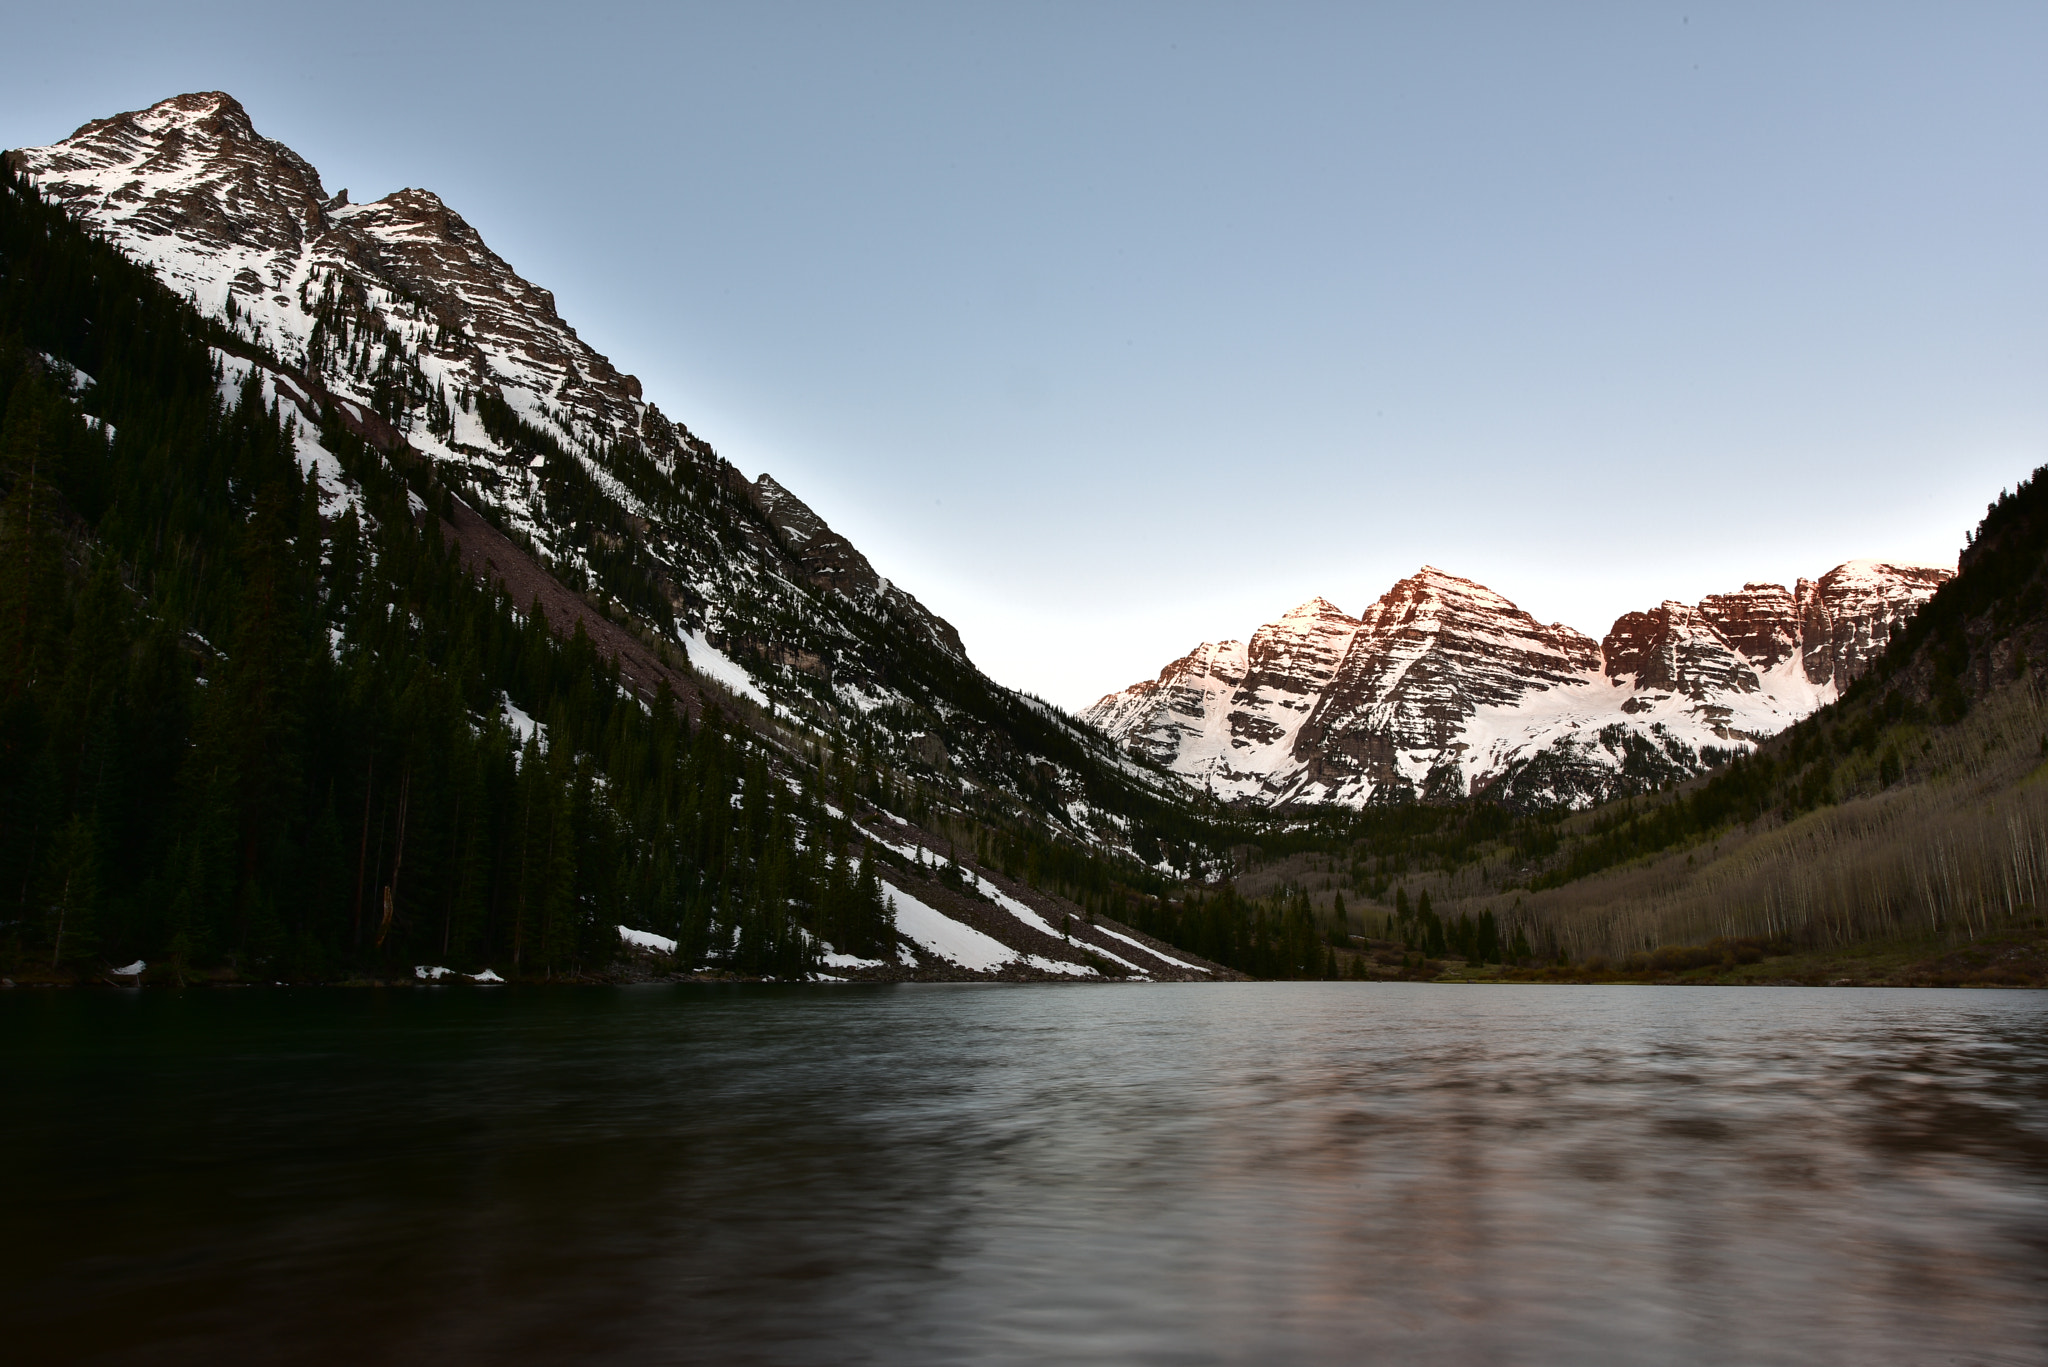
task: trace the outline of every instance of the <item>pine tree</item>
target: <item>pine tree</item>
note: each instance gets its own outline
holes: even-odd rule
[[[874,868],[875,859],[871,851],[860,860],[849,926],[850,952],[866,957],[888,957],[894,949],[895,935],[892,910],[887,904]]]
[[[1481,911],[1476,929],[1476,957],[1480,963],[1498,963],[1501,959],[1498,925],[1491,909]]]
[[[15,384],[0,432],[0,470],[11,476],[13,487],[0,511],[0,685],[12,694],[31,688],[48,673],[62,624],[63,590],[56,487],[53,483],[55,453],[46,431],[53,421],[49,396],[25,373]]]

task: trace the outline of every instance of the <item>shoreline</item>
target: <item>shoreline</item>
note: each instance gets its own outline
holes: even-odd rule
[[[1638,954],[1625,961],[1503,965],[1424,958],[1390,944],[1344,955],[1345,968],[1336,980],[1360,984],[1407,982],[1441,985],[1843,987],[2048,989],[2048,929],[2029,928],[1986,935],[1960,944],[1946,944],[1931,937],[1874,942],[1832,951],[1733,941]],[[133,982],[122,982],[110,968],[87,970],[18,965],[0,977],[0,989],[67,988],[114,990],[303,987],[408,989],[669,984],[763,984],[833,986],[887,983],[1064,983],[1290,981],[1252,978],[1221,967],[1205,978],[1076,978],[1012,963],[993,973],[901,966],[800,979],[779,979],[718,971],[680,972],[653,958],[625,958],[599,971],[478,981],[449,969],[435,976],[354,974],[331,978],[251,979],[228,967],[181,971],[168,964],[152,964]]]

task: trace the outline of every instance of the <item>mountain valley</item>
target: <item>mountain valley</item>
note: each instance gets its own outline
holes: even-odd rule
[[[0,971],[27,981],[417,981],[642,977],[1189,981],[1555,970],[1720,940],[1845,950],[1881,934],[1941,949],[2038,925],[2048,817],[2033,797],[2048,732],[2031,662],[2048,652],[2040,481],[1996,502],[1954,569],[1854,560],[1789,588],[1771,583],[1625,614],[1599,639],[1531,616],[1493,590],[1426,565],[1354,616],[1317,597],[1240,641],[1209,642],[1075,716],[982,674],[956,632],[769,473],[748,479],[589,345],[448,204],[416,188],[357,205],[215,91],[88,123],[59,144],[6,153],[0,244]]]

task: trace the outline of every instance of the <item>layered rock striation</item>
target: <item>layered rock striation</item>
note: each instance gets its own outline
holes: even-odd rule
[[[1522,804],[1587,802],[1653,787],[1718,763],[1828,703],[1862,672],[1952,570],[1856,560],[1794,588],[1755,582],[1693,605],[1670,601],[1620,617],[1600,642],[1561,624],[1543,625],[1493,590],[1426,565],[1354,618],[1319,597],[1258,630],[1249,642],[1206,643],[1147,679],[1097,701],[1082,717],[1137,753],[1224,800],[1261,805],[1451,799],[1488,791]]]

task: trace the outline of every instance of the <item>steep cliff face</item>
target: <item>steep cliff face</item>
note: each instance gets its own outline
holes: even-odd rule
[[[1800,601],[1781,585],[1747,582],[1739,593],[1708,595],[1698,606],[1699,613],[1727,645],[1758,668],[1768,670],[1799,653],[1803,635]],[[1810,582],[1801,580],[1802,590]]]
[[[1807,677],[1817,685],[1833,681],[1844,686],[1860,676],[1939,586],[1954,576],[1950,569],[1861,560],[1844,563],[1812,583],[1801,579],[1797,594],[1802,630],[1803,666]]]
[[[1520,803],[1595,801],[1697,772],[1819,708],[1859,674],[1951,572],[1858,560],[1796,588],[1750,583],[1738,592],[1623,615],[1599,643],[1561,624],[1542,625],[1497,593],[1429,566],[1399,583],[1355,620],[1319,598],[1259,631],[1245,656],[1233,641],[1199,648],[1151,680],[1107,696],[1082,715],[1126,745],[1225,800],[1263,804],[1450,799],[1485,790]]]
[[[1667,600],[1654,610],[1624,614],[1615,623],[1599,646],[1607,677],[1640,693],[1677,693],[1697,702],[1725,693],[1755,693],[1761,689],[1756,665],[1719,631],[1703,608]],[[1776,640],[1767,638],[1762,643],[1766,657],[1772,653]]]

